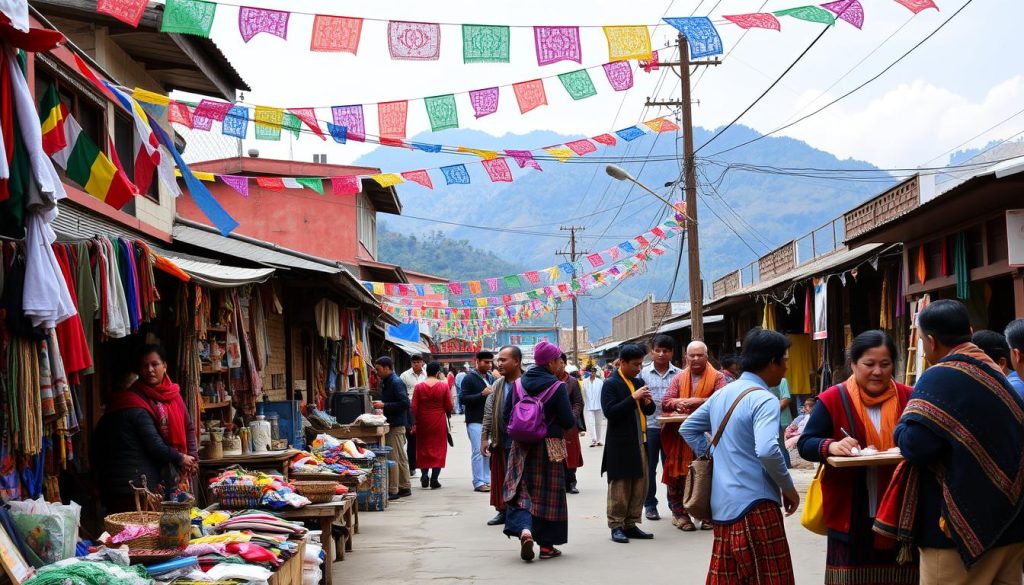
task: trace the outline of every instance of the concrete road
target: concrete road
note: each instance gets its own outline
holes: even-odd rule
[[[344,561],[333,565],[335,583],[357,583],[371,585],[403,585],[410,582],[457,583],[514,583],[518,585],[565,583],[704,583],[713,541],[711,532],[682,533],[673,527],[670,520],[644,521],[642,528],[655,534],[655,540],[616,544],[610,540],[605,518],[606,481],[600,475],[601,448],[588,448],[589,440],[583,440],[584,467],[578,470],[580,495],[569,495],[569,539],[560,558],[525,563],[519,559],[518,541],[506,539],[499,528],[484,524],[494,515],[486,494],[472,491],[470,468],[470,451],[462,416],[452,418],[455,447],[449,449],[447,464],[440,477],[441,490],[421,490],[418,477],[413,479],[413,497],[393,501],[386,512],[361,512],[361,533],[354,538],[354,550]],[[799,512],[785,522],[799,585],[823,583],[826,538],[811,533],[799,525]],[[800,470],[795,473],[800,493],[804,493],[814,472]],[[660,512],[667,516],[663,486],[659,486]]]

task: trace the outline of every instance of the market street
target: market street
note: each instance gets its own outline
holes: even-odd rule
[[[656,534],[654,541],[636,541],[624,545],[611,542],[605,519],[606,482],[600,475],[600,448],[584,448],[585,465],[578,473],[580,495],[569,495],[569,538],[561,558],[525,563],[519,559],[519,545],[501,534],[501,527],[484,524],[495,514],[486,495],[471,490],[469,448],[461,415],[452,418],[455,447],[448,450],[447,466],[440,476],[440,490],[421,490],[418,477],[413,479],[413,497],[394,501],[386,512],[360,512],[360,534],[355,537],[353,551],[344,562],[334,564],[335,583],[405,584],[410,582],[551,584],[588,581],[601,582],[703,583],[710,559],[712,532],[682,533],[672,526],[664,500],[664,487],[660,490],[662,521],[644,521],[642,528]],[[785,522],[798,584],[819,584],[824,579],[825,539],[799,526],[799,512]],[[793,471],[799,492],[803,495],[813,473],[807,470]]]

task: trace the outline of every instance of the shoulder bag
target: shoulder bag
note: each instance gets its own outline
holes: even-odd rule
[[[712,516],[711,499],[713,469],[712,450],[720,440],[724,430],[735,409],[743,398],[760,387],[752,387],[741,393],[734,401],[728,410],[712,440],[706,453],[700,457],[693,460],[689,466],[684,487],[683,504],[688,514],[702,521],[710,521]]]
[[[804,507],[801,516],[801,525],[818,535],[827,535],[828,531],[824,518],[823,494],[821,484],[822,478],[825,472],[826,463],[821,461],[805,496]],[[850,427],[850,432],[856,432],[844,382],[837,386],[843,406],[847,423]]]

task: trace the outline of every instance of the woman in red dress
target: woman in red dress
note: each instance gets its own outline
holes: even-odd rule
[[[453,410],[453,403],[449,385],[441,378],[441,366],[439,362],[431,362],[426,366],[427,379],[415,386],[412,401],[412,410],[415,422],[414,431],[417,438],[416,445],[416,461],[421,470],[421,484],[423,488],[439,489],[441,485],[438,481],[440,470],[445,467],[448,444],[447,438],[448,430],[448,418]]]

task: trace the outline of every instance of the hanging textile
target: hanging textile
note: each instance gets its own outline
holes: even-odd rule
[[[816,370],[815,361],[815,345],[809,335],[789,334],[787,336],[791,342],[789,350],[789,362],[786,376],[791,394],[797,395],[812,394],[810,379],[810,374]]]
[[[961,300],[966,300],[970,298],[970,270],[968,262],[967,238],[965,232],[957,232],[955,243],[954,268],[956,279],[956,290],[957,298]]]
[[[775,330],[776,324],[774,308],[771,301],[765,300],[762,323],[762,328],[768,330]]]
[[[827,286],[827,277],[819,278],[813,280],[814,292],[814,316],[813,339],[816,340],[826,339],[828,335],[827,327],[828,323]]]
[[[894,314],[896,318],[902,318],[906,313],[906,300],[904,297],[904,279],[903,260],[901,258],[896,271],[897,276],[896,281],[896,290]]]
[[[881,295],[879,319],[879,329],[888,330],[893,328],[894,318],[892,315],[892,302],[890,294],[890,275],[888,271],[883,272],[883,278],[881,286]]]
[[[805,290],[804,315],[804,322],[803,333],[809,335],[813,333],[813,304],[812,287],[808,285]]]
[[[322,299],[315,305],[315,316],[318,333],[322,338],[330,340],[337,340],[341,339],[342,333],[340,327],[340,317],[339,306],[334,302],[327,299]]]
[[[940,266],[940,273],[943,278],[949,275],[948,260],[948,238],[944,236],[941,241]]]
[[[916,276],[920,284],[923,284],[927,278],[927,267],[924,244],[918,247],[918,252],[916,262]]]

